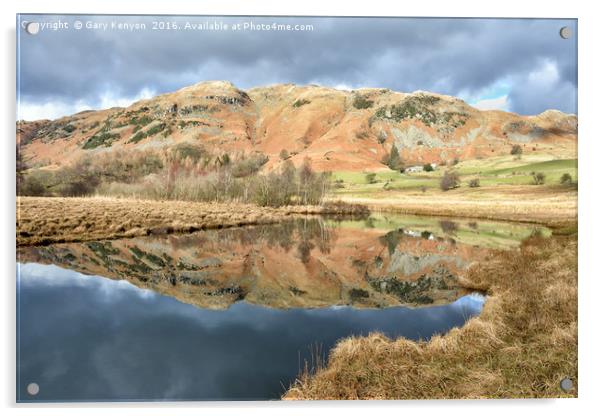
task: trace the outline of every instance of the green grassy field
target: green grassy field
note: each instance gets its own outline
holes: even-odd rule
[[[532,173],[542,173],[546,176],[544,186],[558,186],[563,173],[569,174],[574,182],[577,182],[577,159],[541,160],[546,156],[538,155],[528,155],[518,159],[513,156],[503,156],[480,160],[472,160],[461,162],[452,168],[460,175],[461,187],[468,187],[469,180],[478,179],[482,187],[489,187],[497,185],[527,185],[534,184]],[[333,173],[334,179],[338,181],[333,193],[341,195],[352,195],[366,197],[394,190],[410,190],[438,188],[441,177],[449,167],[438,167],[434,172],[401,173],[390,170],[385,170],[375,173],[372,183],[369,183],[368,172],[359,172],[339,171]]]

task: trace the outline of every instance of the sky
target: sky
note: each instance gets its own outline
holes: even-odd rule
[[[225,17],[20,15],[18,19],[17,86],[18,97],[17,118],[28,120],[47,118],[52,119],[84,110],[128,105],[137,100],[168,92],[203,81],[226,80],[242,89],[279,83],[314,84],[349,90],[364,87],[388,88],[400,92],[427,91],[456,96],[481,109],[497,109],[530,115],[552,109],[577,114],[577,20],[516,19],[352,18],[268,17]],[[36,23],[38,32],[32,36],[23,29],[30,22]],[[565,26],[571,28],[572,36],[564,40],[558,32]],[[283,30],[283,25],[290,25],[291,30]]]

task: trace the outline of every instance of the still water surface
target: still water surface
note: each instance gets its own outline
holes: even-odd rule
[[[19,291],[18,386],[19,401],[184,400],[212,400],[277,399],[293,381],[304,361],[310,362],[317,345],[327,352],[339,338],[379,331],[391,336],[428,339],[434,333],[445,332],[479,312],[484,299],[477,295],[465,296],[448,305],[419,308],[395,307],[380,309],[361,309],[345,306],[310,309],[278,309],[237,302],[224,311],[198,308],[135,286],[127,282],[88,276],[51,266],[29,263],[20,265]],[[40,385],[39,395],[29,396],[25,391],[31,381]]]
[[[28,401],[203,400],[253,400],[278,399],[294,381],[306,362],[312,363],[315,356],[326,356],[339,339],[379,331],[390,337],[425,339],[464,324],[466,320],[480,313],[485,298],[465,291],[458,283],[458,277],[471,262],[485,260],[492,249],[512,249],[535,229],[524,225],[385,215],[374,215],[365,220],[339,221],[309,219],[267,226],[207,231],[186,235],[157,236],[109,241],[58,244],[42,247],[20,247],[18,251],[17,400]],[[27,394],[27,384],[36,382],[41,388],[36,396]]]

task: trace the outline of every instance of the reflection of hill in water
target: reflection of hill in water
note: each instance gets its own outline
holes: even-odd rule
[[[244,299],[248,302],[277,308],[308,307],[349,304],[360,307],[383,307],[404,304],[423,305],[451,302],[465,293],[457,285],[457,276],[474,259],[483,258],[485,249],[462,244],[447,238],[436,238],[430,233],[408,232],[401,229],[391,231],[377,228],[328,226],[318,218],[285,222],[277,225],[206,231],[185,235],[176,235],[81,243],[58,244],[44,247],[24,247],[19,249],[19,261],[52,264],[87,274],[127,280],[139,287],[148,288],[187,303],[210,308],[226,308],[237,300]]]

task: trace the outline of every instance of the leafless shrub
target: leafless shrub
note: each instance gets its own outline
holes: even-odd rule
[[[450,171],[446,171],[442,177],[440,181],[440,190],[447,191],[455,188],[459,188],[460,180],[458,173],[452,170]]]
[[[512,146],[510,153],[512,155],[518,156],[522,154],[523,153],[523,149],[520,145],[516,144]]]
[[[560,183],[563,185],[571,185],[573,182],[571,174],[565,173],[561,176],[560,181]]]
[[[469,187],[471,188],[475,188],[480,187],[480,180],[478,178],[474,178],[469,181]]]
[[[533,172],[532,175],[533,179],[533,183],[536,185],[541,185],[545,183],[545,174],[541,172]]]
[[[447,234],[454,234],[457,232],[458,228],[458,224],[452,221],[446,220],[441,220],[439,223],[440,226],[442,231]]]

